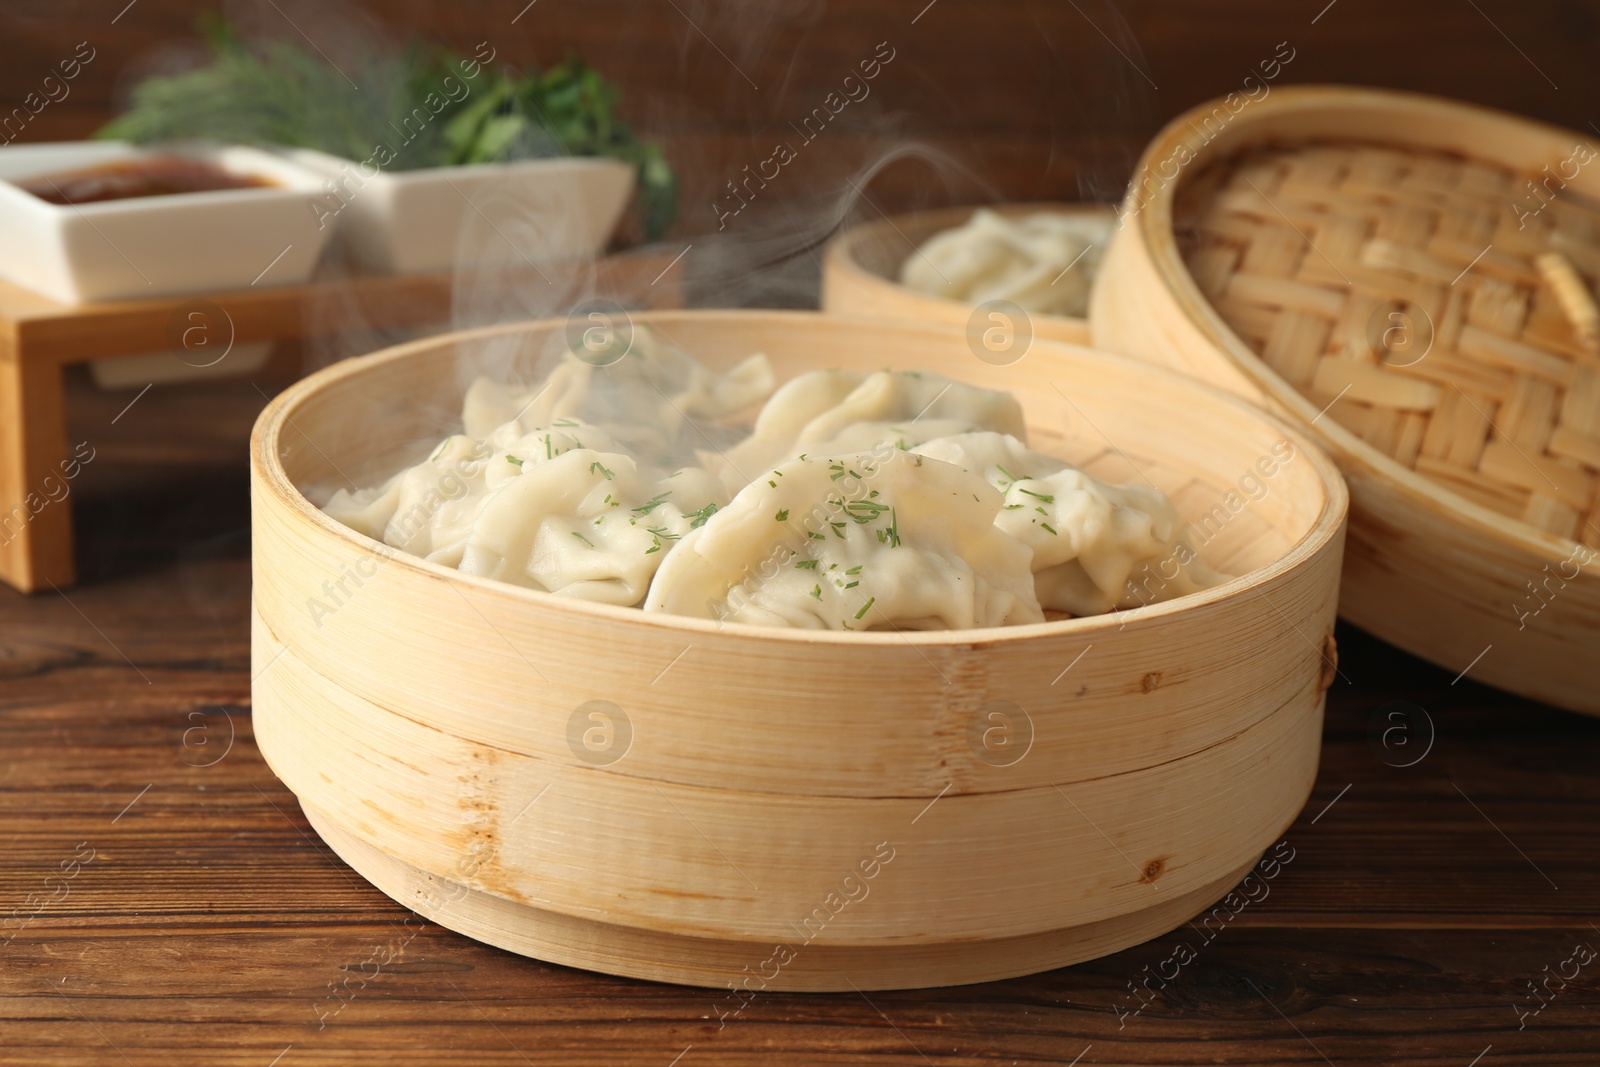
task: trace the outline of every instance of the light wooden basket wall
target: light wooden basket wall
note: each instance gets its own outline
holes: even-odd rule
[[[914,250],[936,234],[966,224],[977,208],[955,207],[884,218],[852,228],[830,242],[823,263],[821,305],[825,312],[919,323],[939,323],[966,328],[974,309],[972,304],[922,293],[898,283],[900,266]],[[1029,318],[1035,338],[1087,345],[1091,333],[1086,318],[1030,313]],[[987,205],[988,209],[1004,216],[1019,216],[1042,212],[1111,218],[1114,210],[1102,204],[1040,203]]]
[[[841,634],[734,626],[575,601],[481,579],[389,551],[326,517],[301,490],[379,477],[404,449],[443,431],[475,364],[538,351],[564,323],[524,324],[426,340],[333,366],[285,391],[260,417],[253,439],[255,733],[262,752],[330,844],[376,886],[442,924],[513,951],[608,972],[715,987],[745,979],[783,942],[795,951],[770,988],[833,989],[941,985],[1027,973],[1114,951],[1169,929],[1221,897],[1295,817],[1315,779],[1324,695],[1337,659],[1331,638],[1347,498],[1335,468],[1305,437],[1250,406],[1164,371],[1087,350],[1038,342],[1020,363],[998,369],[977,360],[959,331],[778,312],[663,312],[639,317],[715,368],[764,350],[782,379],[827,365],[924,369],[1017,393],[1039,446],[1116,481],[1147,477],[1171,493],[1187,516],[1224,513],[1201,555],[1242,577],[1201,594],[1112,616],[970,632]],[[573,713],[594,698],[613,702],[631,721],[632,743],[617,761],[597,766],[569,745]],[[803,923],[885,846],[894,856],[820,931]],[[1010,701],[1019,759],[979,745],[991,701]],[[1224,503],[1283,441],[1296,453],[1236,512]],[[331,615],[309,607],[349,572],[364,576]]]
[[[1174,121],[1146,150],[1093,299],[1091,317],[1097,345],[1172,366],[1287,414],[1333,454],[1350,483],[1353,510],[1341,612],[1354,623],[1445,668],[1569,708],[1600,714],[1600,564],[1590,547],[1600,544],[1600,360],[1592,288],[1600,266],[1600,162],[1572,163],[1575,148],[1597,143],[1587,136],[1448,101],[1384,91],[1316,87],[1281,89],[1231,115],[1225,106],[1205,105]],[[1569,181],[1534,192],[1546,166]]]

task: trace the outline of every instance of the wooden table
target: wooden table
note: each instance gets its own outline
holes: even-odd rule
[[[207,342],[203,362],[222,344],[243,345],[258,341],[310,341],[343,333],[449,326],[460,292],[474,293],[475,277],[455,275],[352,276],[337,263],[311,284],[77,306],[65,305],[0,279],[0,580],[26,592],[71,586],[75,580],[71,488],[84,457],[66,433],[62,370],[88,361],[167,352],[175,361],[188,356],[189,338]],[[616,255],[593,261],[494,268],[492,292],[508,295],[525,288],[533,298],[521,303],[506,295],[507,305],[565,309],[578,300],[600,295],[631,306],[674,307],[682,303],[682,270],[671,256],[652,252]]]
[[[1285,836],[1293,855],[1265,896],[1207,938],[1188,926],[1109,958],[1034,977],[974,987],[903,993],[763,996],[719,1027],[717,993],[598,976],[511,956],[421,921],[356,878],[317,838],[251,742],[247,614],[250,591],[244,437],[263,399],[248,384],[156,387],[112,426],[124,396],[95,393],[69,374],[71,438],[95,440],[98,454],[71,490],[79,518],[79,589],[30,597],[0,588],[0,916],[33,916],[0,929],[0,1065],[576,1064],[699,1067],[712,1064],[1315,1064],[1432,1067],[1593,1064],[1600,1060],[1600,959],[1566,982],[1550,977],[1549,1003],[1521,1029],[1514,1005],[1535,1006],[1528,984],[1559,972],[1580,942],[1600,950],[1600,721],[1517,700],[1424,664],[1347,628],[1340,635],[1344,681],[1331,689],[1322,773],[1306,810]],[[375,947],[403,942],[401,962],[361,974]],[[1403,700],[1425,707],[1434,738],[1419,715],[1391,720],[1385,706]],[[1140,999],[1128,989],[1160,971],[1175,976]],[[1175,968],[1179,942],[1195,956]]]

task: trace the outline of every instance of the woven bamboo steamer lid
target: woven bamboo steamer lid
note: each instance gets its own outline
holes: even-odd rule
[[[1447,669],[1574,710],[1600,714],[1594,664],[1600,651],[1600,421],[1600,316],[1592,293],[1600,270],[1600,161],[1592,138],[1509,115],[1436,98],[1367,89],[1303,87],[1279,89],[1257,102],[1205,104],[1173,122],[1146,148],[1091,303],[1095,344],[1175,367],[1288,415],[1332,453],[1351,485],[1352,515],[1340,612],[1355,624]]]
[[[967,327],[975,309],[973,304],[920,292],[897,281],[902,263],[931,237],[966,224],[978,208],[967,206],[909,213],[884,218],[849,229],[829,242],[822,269],[821,308],[828,313]],[[1085,317],[1034,313],[1028,314],[1033,337],[1075,344],[1088,344],[1091,330]],[[1010,218],[1042,213],[1110,219],[1114,212],[1108,205],[1077,203],[1025,203],[986,205],[986,209]]]
[[[984,631],[827,633],[718,624],[536,593],[395,553],[328,518],[301,489],[382,477],[407,442],[428,448],[458,407],[475,359],[539,355],[564,322],[520,323],[428,339],[334,365],[284,391],[262,414],[252,440],[254,730],[261,752],[332,846],[377,887],[445,925],[517,952],[612,973],[710,986],[741,979],[783,940],[804,948],[783,970],[782,989],[844,989],[945,984],[1027,973],[1115,951],[1171,928],[1224,895],[1294,819],[1316,778],[1324,693],[1337,671],[1332,636],[1347,498],[1335,467],[1306,437],[1264,411],[1178,375],[1100,352],[1037,341],[1021,361],[998,367],[978,359],[960,330],[788,312],[660,312],[636,317],[716,369],[763,350],[780,378],[835,364],[929,370],[1016,393],[1040,447],[1109,480],[1149,477],[1194,516],[1239,493],[1246,474],[1268,485],[1198,546],[1203,558],[1240,577],[1208,591],[1114,615]],[[605,702],[616,727],[597,755],[587,741],[595,701]],[[1016,746],[990,747],[996,727]]]

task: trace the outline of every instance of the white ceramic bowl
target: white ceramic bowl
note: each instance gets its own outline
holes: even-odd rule
[[[303,148],[289,152],[289,157],[326,177],[320,221],[365,269],[387,273],[417,273],[448,270],[459,264],[525,260],[532,263],[591,258],[605,246],[631,198],[636,180],[633,166],[614,160],[588,157],[535,159],[510,162],[391,171]]]
[[[310,204],[321,189],[318,176],[278,155],[243,147],[193,147],[146,149],[119,142],[92,141],[0,146],[0,276],[69,305],[305,282],[313,271],[329,234],[318,226]],[[212,161],[230,171],[259,175],[275,182],[275,186],[111,200],[71,206],[53,204],[20,189],[13,182],[114,161],[158,154],[176,154]]]

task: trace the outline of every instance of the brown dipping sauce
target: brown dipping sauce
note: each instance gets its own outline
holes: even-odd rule
[[[198,192],[252,188],[275,187],[276,183],[262,177],[231,172],[211,162],[172,155],[159,155],[110,162],[91,167],[20,180],[14,183],[27,192],[50,203],[64,205]]]

